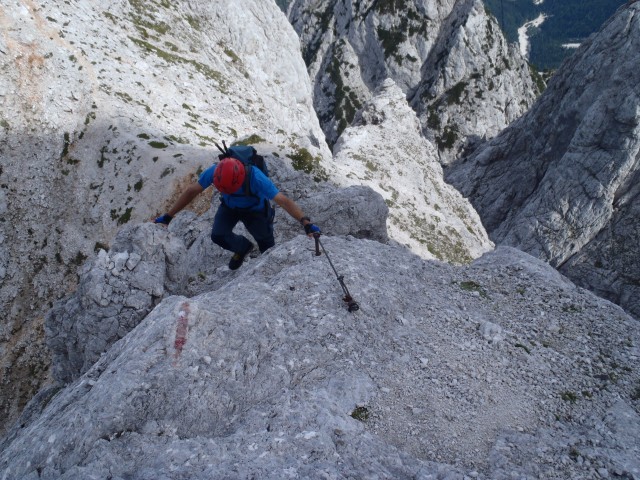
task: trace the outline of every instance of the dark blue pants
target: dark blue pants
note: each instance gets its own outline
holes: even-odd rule
[[[251,242],[244,236],[233,233],[234,228],[240,220],[241,221],[257,243],[261,253],[275,245],[273,230],[273,223],[275,211],[271,205],[268,206],[268,211],[261,211],[257,212],[234,210],[221,203],[215,215],[211,235],[212,241],[224,249],[237,253],[245,252]]]

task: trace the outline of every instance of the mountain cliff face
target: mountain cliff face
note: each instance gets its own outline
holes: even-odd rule
[[[301,39],[303,54],[314,83],[314,104],[329,143],[333,144],[353,119],[357,110],[368,100],[385,79],[390,78],[403,90],[420,116],[425,136],[438,146],[443,164],[450,162],[468,142],[495,135],[530,106],[538,90],[527,65],[517,51],[507,45],[495,20],[487,15],[480,0],[443,1],[421,0],[347,2],[332,0],[296,0],[289,7],[288,15]]]
[[[440,153],[441,162],[445,165],[457,158],[462,152],[495,135],[527,111],[544,86],[542,79],[527,63],[514,46],[507,43],[494,17],[487,14],[481,1],[458,2],[443,27],[446,34],[440,36],[422,67],[423,78],[411,100],[411,104],[418,114],[426,137],[433,139]]]
[[[515,246],[549,262],[575,281],[622,305],[636,316],[640,316],[640,272],[638,222],[640,171],[640,61],[640,3],[632,2],[624,7],[559,70],[545,93],[528,113],[497,137],[481,147],[446,175],[475,206],[492,238],[497,243]]]
[[[13,418],[46,376],[49,355],[43,349],[43,316],[54,300],[75,290],[76,269],[96,250],[109,244],[117,229],[128,222],[138,222],[162,212],[173,191],[191,180],[193,174],[211,164],[215,152],[214,141],[248,138],[269,139],[288,155],[330,156],[311,101],[311,87],[296,35],[282,12],[269,2],[246,1],[198,4],[182,2],[142,2],[122,0],[105,5],[97,1],[39,2],[14,2],[3,7],[0,17],[0,159],[0,212],[4,223],[0,236],[0,302],[4,319],[0,328],[1,418]],[[21,378],[30,380],[16,382],[15,390],[6,386]]]

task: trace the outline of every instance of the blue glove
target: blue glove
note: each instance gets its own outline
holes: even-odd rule
[[[161,216],[156,218],[154,221],[154,223],[158,223],[168,225],[171,221],[173,218],[172,216],[168,214],[165,214]]]
[[[320,234],[321,232],[319,228],[320,227],[318,227],[312,223],[309,223],[303,226],[306,234],[309,235],[316,234],[316,233]]]

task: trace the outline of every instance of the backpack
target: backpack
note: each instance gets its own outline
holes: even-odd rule
[[[248,196],[257,197],[251,192],[250,181],[253,167],[257,167],[265,176],[269,177],[268,167],[263,156],[259,155],[253,146],[245,145],[235,145],[228,148],[224,140],[222,143],[224,148],[220,147],[217,143],[215,145],[222,153],[217,156],[220,160],[231,157],[239,160],[245,165],[245,178],[243,184],[243,193]]]

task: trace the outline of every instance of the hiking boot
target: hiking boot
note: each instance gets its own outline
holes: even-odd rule
[[[245,258],[254,248],[253,244],[250,243],[248,247],[244,252],[240,253],[234,253],[234,254],[229,262],[228,266],[230,270],[235,270],[239,268],[242,264]]]

